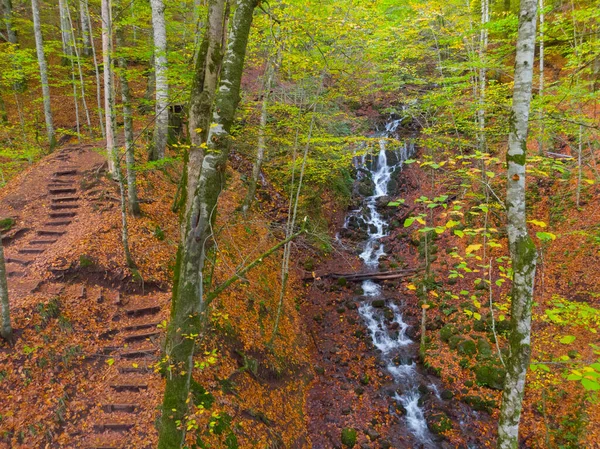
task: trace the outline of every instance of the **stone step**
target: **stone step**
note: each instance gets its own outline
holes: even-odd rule
[[[6,263],[13,263],[18,264],[23,266],[27,266],[32,263],[35,259],[17,258],[13,257],[9,257],[7,258],[6,259]]]
[[[137,334],[129,335],[124,337],[124,342],[128,343],[133,342],[139,341],[143,341],[150,338],[159,336],[161,332],[155,331],[151,331],[153,332],[148,332]]]
[[[75,204],[53,204],[49,206],[51,210],[67,210],[78,209],[79,207],[79,205]]]
[[[134,413],[139,406],[135,404],[116,404],[112,403],[114,404],[106,404],[102,406],[102,410],[107,413],[117,412],[130,413]]]
[[[21,277],[25,277],[27,273],[19,271],[15,271],[9,270],[11,271],[7,271],[7,277],[12,278]]]
[[[24,254],[40,254],[44,252],[45,250],[45,248],[37,247],[26,247],[18,250],[19,253]]]
[[[65,219],[61,220],[52,221],[44,223],[44,226],[64,226],[68,225],[72,223],[72,220],[68,220]]]
[[[74,179],[62,178],[52,178],[49,182],[48,186],[57,187],[68,187],[76,183],[78,181]]]
[[[50,200],[54,203],[74,202],[79,200],[79,197],[77,196],[66,196],[62,197],[53,198]]]
[[[121,358],[130,359],[155,357],[155,352],[156,354],[157,349],[153,348],[149,348],[147,349],[140,349],[124,351],[120,353]]]
[[[120,446],[115,446],[111,444],[91,444],[93,445],[87,446],[87,449],[120,449]]]
[[[75,169],[61,169],[63,170],[59,170],[53,173],[53,176],[62,176],[75,175],[77,174],[77,170]]]
[[[61,194],[67,194],[71,193],[72,194],[76,193],[77,189],[75,188],[69,188],[65,187],[63,188],[50,188],[49,190],[50,194],[56,195]]]
[[[144,306],[139,308],[131,309],[126,309],[126,312],[127,316],[133,317],[140,316],[156,314],[156,313],[160,312],[161,308],[161,307],[157,305],[152,305],[154,306]]]
[[[135,324],[123,327],[121,331],[135,331],[149,329],[156,329],[157,327],[160,323],[158,320],[157,322],[143,323],[139,324]]]
[[[148,373],[153,372],[153,368],[149,366],[139,366],[135,367],[131,366],[120,366],[122,367],[118,367],[118,372],[122,374],[144,374]]]
[[[134,423],[112,423],[108,422],[106,423],[96,423],[92,426],[96,432],[112,431],[116,431],[121,432],[127,431],[134,427]]]
[[[145,384],[134,384],[120,383],[118,384],[114,384],[110,385],[110,389],[111,388],[118,392],[130,391],[131,392],[138,392],[142,390],[147,390],[149,385]]]
[[[60,218],[73,217],[77,215],[77,213],[75,212],[52,212],[49,214],[50,218]]]
[[[56,239],[39,239],[37,240],[33,240],[29,242],[29,244],[34,245],[49,245],[54,243],[58,240]]]
[[[41,236],[61,236],[67,233],[66,232],[65,230],[45,229],[41,229],[37,231],[37,234]]]

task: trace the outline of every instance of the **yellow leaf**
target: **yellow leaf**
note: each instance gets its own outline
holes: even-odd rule
[[[415,285],[411,283],[412,284],[408,284],[407,287],[407,289],[411,290],[415,290],[417,289]]]
[[[534,220],[528,220],[528,222],[536,226],[543,228],[547,227],[547,225],[545,222],[533,219]]]
[[[469,254],[480,249],[482,246],[482,244],[471,244],[465,249],[466,254]]]

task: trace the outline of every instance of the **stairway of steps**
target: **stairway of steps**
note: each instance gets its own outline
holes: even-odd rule
[[[146,401],[152,382],[160,379],[160,375],[154,372],[153,366],[159,359],[163,330],[159,328],[162,306],[156,301],[149,298],[124,306],[120,306],[113,318],[114,328],[106,334],[113,336],[109,346],[105,347],[102,353],[95,356],[102,361],[111,360],[110,367],[105,369],[111,373],[104,377],[108,387],[102,390],[107,392],[98,402],[90,414],[91,423],[86,426],[88,432],[83,446],[87,449],[121,449],[137,447],[132,441],[141,441],[148,430],[154,426],[155,411]]]
[[[50,211],[41,228],[36,230],[36,236],[23,247],[19,248],[16,255],[6,258],[7,278],[22,278],[28,276],[27,267],[35,261],[36,257],[42,254],[63,235],[67,232],[67,228],[76,216],[79,205],[78,186],[78,167],[72,164],[70,155],[65,151],[56,156],[55,160],[59,165],[49,179],[46,187],[50,197]]]

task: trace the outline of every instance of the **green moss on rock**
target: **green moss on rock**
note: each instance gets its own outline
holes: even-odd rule
[[[343,428],[341,434],[341,442],[344,446],[352,448],[356,445],[357,437],[357,432],[355,429],[351,428]]]
[[[479,385],[488,387],[494,389],[498,390],[502,390],[504,385],[504,381],[506,374],[505,369],[488,364],[476,366],[475,373],[477,382]]]

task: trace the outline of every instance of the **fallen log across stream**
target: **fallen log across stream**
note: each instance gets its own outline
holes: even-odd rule
[[[358,282],[368,280],[380,281],[389,280],[395,280],[409,277],[422,270],[422,268],[416,268],[412,269],[408,269],[376,272],[352,273],[330,273],[319,275],[313,273],[309,276],[303,277],[303,281],[310,281],[327,278],[338,279],[343,278],[347,281],[352,282]]]

